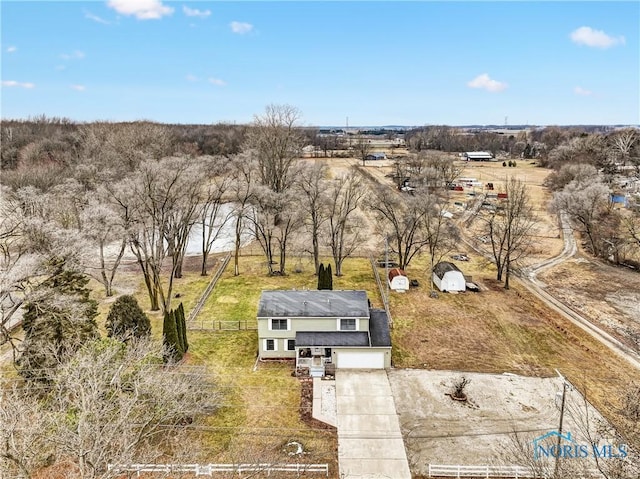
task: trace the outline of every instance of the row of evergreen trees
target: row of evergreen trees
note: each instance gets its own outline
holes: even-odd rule
[[[186,330],[186,323],[184,310],[182,302],[176,309],[165,313],[163,325],[163,343],[166,349],[166,354],[165,361],[173,360],[174,361],[180,361],[189,348]]]
[[[318,283],[317,290],[333,290],[333,280],[331,264],[328,264],[326,268],[322,262],[319,267],[318,274]]]

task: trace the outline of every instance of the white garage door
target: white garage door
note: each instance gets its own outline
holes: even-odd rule
[[[352,369],[384,369],[384,352],[337,352],[337,367],[345,369],[351,368]]]

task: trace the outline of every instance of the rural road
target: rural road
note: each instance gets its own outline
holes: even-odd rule
[[[517,274],[525,287],[541,299],[550,307],[564,316],[576,325],[591,335],[634,366],[640,369],[640,355],[597,326],[568,306],[560,301],[544,289],[544,284],[537,279],[537,273],[557,265],[575,255],[577,251],[577,246],[569,220],[563,211],[560,215],[560,224],[564,242],[563,251],[557,256],[530,267],[524,268]]]
[[[562,233],[564,244],[562,252],[558,255],[547,259],[537,264],[512,272],[530,292],[540,299],[548,306],[585,331],[635,367],[640,369],[640,355],[632,349],[625,345],[545,290],[545,285],[537,279],[537,274],[549,268],[556,266],[574,256],[577,252],[577,246],[567,213],[562,212],[559,217],[560,227]],[[472,204],[470,209],[464,212],[457,221],[468,226],[479,212],[482,205],[483,197],[476,197],[476,201]],[[462,241],[479,254],[493,262],[492,255],[463,235],[461,235]],[[378,178],[365,174],[360,168],[354,168],[371,181],[376,181],[381,184]],[[466,227],[460,230],[465,231]]]
[[[545,285],[537,279],[537,274],[544,270],[555,266],[567,260],[577,253],[577,244],[568,217],[565,213],[561,213],[559,220],[563,237],[564,245],[562,252],[558,255],[535,265],[524,268],[519,271],[512,271],[517,276],[525,287],[547,305],[606,346],[619,356],[623,358],[636,368],[640,369],[640,355],[632,349],[622,343],[552,295],[544,289]],[[492,255],[472,243],[467,238],[463,238],[464,242],[478,253],[492,261]]]

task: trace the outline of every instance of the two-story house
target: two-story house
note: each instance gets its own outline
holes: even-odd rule
[[[295,358],[297,369],[309,369],[310,375],[323,376],[326,368],[361,368],[374,369],[389,368],[391,364],[391,343],[387,313],[383,310],[371,308],[365,291],[301,290],[287,291],[262,291],[257,313],[258,327],[258,347],[260,359],[270,359]]]

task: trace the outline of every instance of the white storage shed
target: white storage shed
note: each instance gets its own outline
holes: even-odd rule
[[[448,262],[440,262],[434,267],[433,274],[433,281],[440,291],[446,292],[459,291],[466,291],[466,281],[463,274],[455,264]]]

